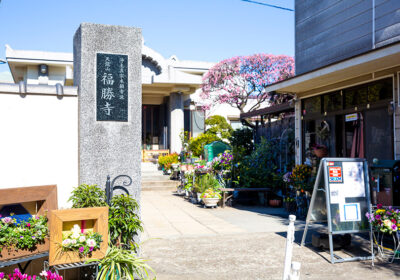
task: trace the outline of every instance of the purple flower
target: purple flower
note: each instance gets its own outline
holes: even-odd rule
[[[374,217],[378,220],[381,219],[381,215],[377,214],[379,215],[377,215]]]
[[[5,275],[4,272],[0,272],[0,279],[3,279]]]
[[[31,236],[33,237],[31,238],[35,240],[37,238],[35,236]]]
[[[89,251],[93,251],[93,247],[91,247],[90,246]]]
[[[84,247],[82,245],[79,249],[80,253],[83,253],[84,249]]]
[[[12,224],[13,222],[12,218],[10,217],[6,217],[2,219],[3,223],[8,224]]]
[[[25,237],[21,236],[20,235],[20,239],[23,239]]]
[[[392,224],[391,228],[393,229],[391,230],[396,230],[397,228],[396,224]]]

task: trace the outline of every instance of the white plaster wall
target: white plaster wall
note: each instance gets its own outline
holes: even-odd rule
[[[49,79],[48,84],[51,85],[55,85],[58,83],[64,85],[66,76],[66,68],[65,66],[61,67],[50,66],[49,69]]]
[[[24,98],[16,94],[0,94],[0,102],[1,106],[0,119],[0,188],[16,187],[57,184],[58,188],[58,201],[59,207],[66,207],[72,188],[78,185],[78,128],[77,97],[65,97],[61,100],[54,96],[48,96],[28,95]]]

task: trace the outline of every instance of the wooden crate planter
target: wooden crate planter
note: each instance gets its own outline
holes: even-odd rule
[[[55,210],[50,212],[50,216],[52,221],[50,229],[50,245],[49,262],[50,266],[72,263],[82,262],[91,259],[100,259],[105,256],[108,246],[108,215],[109,207],[96,207],[94,208],[85,208],[75,209]],[[78,252],[73,251],[63,252],[61,249],[61,245],[64,232],[70,231],[74,224],[80,225],[84,220],[86,224],[85,229],[93,229],[93,231],[99,233],[102,237],[102,241],[100,245],[100,249],[93,251],[90,256],[83,258],[80,257]]]
[[[0,210],[7,206],[19,204],[23,207],[32,215],[43,215],[47,213],[47,217],[49,218],[49,211],[57,209],[57,185],[45,185],[43,186],[38,186],[15,188],[0,189]],[[27,249],[24,250],[13,247],[9,248],[3,248],[0,253],[0,262],[8,260],[37,254],[49,251],[50,243],[49,239],[47,237],[44,243],[39,244],[31,250]],[[47,224],[50,225],[50,218]]]

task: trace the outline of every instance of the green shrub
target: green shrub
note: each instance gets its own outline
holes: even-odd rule
[[[229,139],[231,145],[234,149],[236,148],[240,148],[244,156],[246,155],[250,155],[254,148],[253,139],[253,131],[246,127],[242,127],[244,128],[237,129],[233,131],[231,136]]]
[[[209,127],[206,131],[205,134],[210,134],[222,139],[227,140],[231,137],[233,130],[231,126],[223,116],[217,115],[213,115],[205,120],[205,125]]]
[[[239,169],[240,179],[239,179],[241,187],[274,187],[277,182],[277,174],[279,174],[278,166],[279,156],[279,148],[277,143],[273,141],[268,141],[264,139],[261,139],[261,143],[256,145],[255,149],[250,155],[245,157],[241,163]]]
[[[67,200],[72,202],[72,208],[83,208],[96,207],[107,206],[105,192],[96,185],[81,184],[81,185],[73,190],[71,197]]]
[[[139,207],[135,199],[127,195],[117,195],[112,197],[109,208],[109,229],[110,243],[119,245],[124,244],[126,248],[137,249],[136,245],[133,241],[134,236],[140,231],[143,231],[142,224],[137,214]],[[91,185],[83,184],[73,190],[72,194],[68,201],[73,201],[73,208],[83,208],[107,206],[105,192],[96,185]]]
[[[204,146],[211,143],[215,141],[221,140],[220,138],[215,135],[211,134],[200,133],[197,137],[193,138],[190,139],[189,146],[190,151],[192,151],[193,156],[199,157],[200,156],[203,154],[203,150]]]
[[[127,247],[131,249],[136,249],[136,243],[132,243],[133,237],[139,233],[137,232],[143,231],[142,224],[137,214],[139,207],[136,200],[131,197],[127,195],[117,195],[112,198],[110,203],[109,220],[109,228],[110,242],[115,245],[123,244]]]

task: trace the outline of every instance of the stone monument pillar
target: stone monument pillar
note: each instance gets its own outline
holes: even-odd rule
[[[79,183],[94,184],[104,187],[108,174],[113,178],[122,174],[130,176],[133,180],[132,184],[128,189],[130,193],[135,199],[140,200],[141,178],[141,110],[142,106],[141,77],[141,58],[142,36],[141,29],[129,27],[82,23],[76,32],[74,38],[74,83],[79,89],[78,99],[79,127]]]

